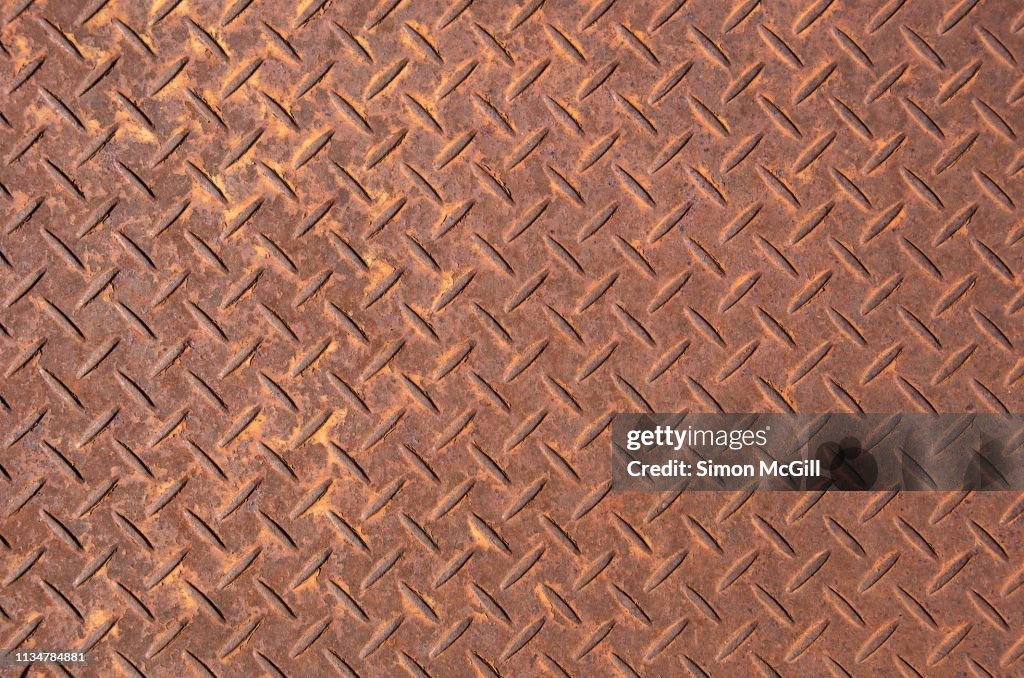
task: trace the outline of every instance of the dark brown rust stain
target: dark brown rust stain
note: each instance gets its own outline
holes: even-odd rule
[[[185,663],[200,673],[502,674],[1013,674],[1022,672],[1021,498],[1003,495],[621,495],[607,492],[608,416],[617,410],[1016,411],[1022,406],[1021,168],[1024,16],[1011,0],[927,2],[468,1],[153,2],[32,0],[4,4],[0,43],[0,645],[89,649],[92,673],[169,674]]]

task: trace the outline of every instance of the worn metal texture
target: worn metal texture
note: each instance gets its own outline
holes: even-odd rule
[[[91,664],[74,674],[357,675],[1010,675],[1024,673],[1022,498],[1005,494],[649,494],[608,491],[609,420],[614,411],[1019,411],[1022,403],[1022,173],[1024,17],[1013,0],[946,2],[625,1],[251,1],[7,0],[0,36],[0,646],[88,649]]]

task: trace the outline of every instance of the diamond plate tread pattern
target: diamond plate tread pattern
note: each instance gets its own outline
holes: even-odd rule
[[[0,19],[0,647],[88,649],[86,674],[309,675],[1016,675],[1024,652],[1022,498],[1014,494],[616,494],[608,481],[609,422],[614,411],[1021,411],[1022,191],[1024,12],[1011,0],[922,2],[460,0],[456,2],[11,0]]]

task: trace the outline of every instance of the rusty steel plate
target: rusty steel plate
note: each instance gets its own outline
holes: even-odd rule
[[[0,23],[0,647],[86,650],[89,662],[71,674],[328,675],[1020,675],[1024,670],[1022,497],[998,493],[629,493],[609,490],[610,419],[614,412],[1020,411],[1022,403],[1022,175],[1024,15],[1014,0],[819,2],[678,0],[502,1],[6,0]]]

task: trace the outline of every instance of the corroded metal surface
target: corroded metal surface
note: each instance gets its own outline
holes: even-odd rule
[[[1014,674],[1023,670],[1021,502],[1017,495],[620,494],[607,492],[609,415],[620,410],[1011,411],[1021,408],[1021,114],[1024,17],[1015,2],[672,2],[462,1],[157,2],[11,0],[3,4],[0,60],[0,645],[89,649],[89,674],[264,673],[637,675]]]

